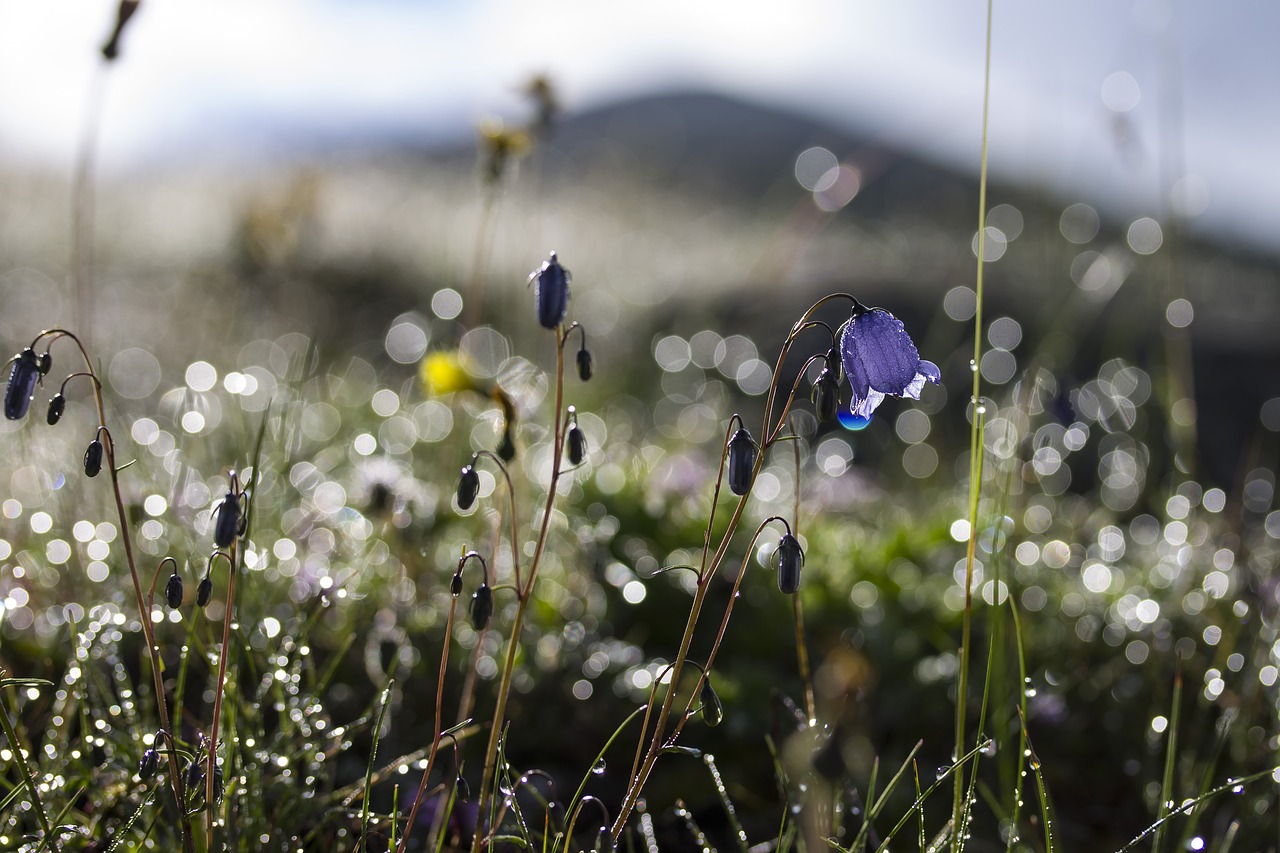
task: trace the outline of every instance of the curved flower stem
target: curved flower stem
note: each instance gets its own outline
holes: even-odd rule
[[[542,516],[528,574],[523,586],[517,589],[518,601],[516,613],[513,620],[486,751],[478,802],[478,825],[472,841],[471,853],[479,853],[489,829],[481,824],[489,809],[492,794],[491,790],[499,746],[505,724],[506,707],[509,698],[517,653],[520,643],[524,617],[531,599],[541,559],[547,540],[561,471],[565,427],[563,398],[564,362],[563,341],[565,334],[563,327],[557,327],[552,469]],[[513,541],[513,553],[518,546]]]
[[[114,443],[110,431],[105,431],[108,439],[104,446],[108,471],[120,526],[120,532],[152,672],[158,714],[163,731],[172,731],[162,673],[163,668],[152,624],[151,612],[144,597],[134,552],[128,517],[120,485]],[[185,791],[177,756],[173,750],[168,750],[170,781],[180,816],[180,829],[185,853],[194,853],[190,822],[185,807]],[[69,338],[77,345],[84,361],[87,372],[94,376],[93,391],[100,427],[105,428],[105,404],[101,383],[97,378],[92,362],[83,344],[75,334],[65,329],[55,328],[40,332],[35,341],[50,337],[49,345],[63,337]]]
[[[225,692],[226,676],[231,627],[233,619],[237,559],[241,549],[241,540],[237,537],[231,544],[231,555],[217,550],[210,558],[210,564],[217,555],[222,555],[229,563],[222,641],[219,657],[217,684],[214,693],[214,706],[211,724],[205,777],[206,793],[206,839],[208,846],[212,848],[213,838],[215,774],[217,767],[217,748],[223,698]]]
[[[728,439],[728,435],[722,448],[720,466],[713,492],[712,507],[706,528],[701,569],[678,652],[672,665],[671,683],[678,683],[691,646],[692,640],[711,581],[722,564],[746,505],[750,492],[740,498],[714,553],[710,553],[714,518],[724,474],[725,455]],[[632,777],[611,831],[612,841],[617,842],[664,746],[669,742],[662,737],[670,718],[676,691],[669,690],[664,698],[648,749],[638,771]],[[776,438],[776,430],[770,430],[777,398],[781,369],[798,333],[806,327],[812,314],[824,303],[837,299],[857,300],[847,294],[831,294],[817,301],[792,328],[784,342],[776,362],[766,400],[762,443],[753,468],[752,483],[760,470],[766,452]],[[794,387],[782,406],[778,421],[785,422],[794,401]],[[717,649],[727,624],[727,619],[733,603],[731,599],[716,642]],[[676,735],[683,724],[677,723]],[[705,666],[711,667],[711,655]]]
[[[397,848],[397,853],[404,853],[418,813],[438,751],[440,742],[443,736],[441,731],[443,696],[443,688],[448,662],[448,657],[456,611],[457,597],[452,595],[446,622],[443,646],[438,673],[435,708],[433,740],[419,786],[410,811],[403,835]]]
[[[487,450],[481,450],[476,453],[477,457],[486,456],[493,460],[498,467],[507,485],[509,501],[510,537],[511,535],[510,547],[515,584],[517,589],[521,588],[520,554],[519,556],[517,519],[514,488],[508,472],[505,465],[497,455]]]

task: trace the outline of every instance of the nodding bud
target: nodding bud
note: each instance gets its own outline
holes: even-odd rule
[[[450,584],[450,594],[455,597],[459,596],[461,594],[463,586],[463,580],[461,572],[457,572],[452,576]]]
[[[464,777],[460,773],[455,780],[455,791],[457,800],[464,802],[468,802],[471,796],[469,786]]]
[[[814,383],[811,394],[811,399],[815,406],[815,413],[819,421],[825,423],[834,420],[838,413],[839,385],[839,372],[828,367],[820,372]]]
[[[779,589],[785,594],[794,594],[799,590],[800,574],[804,561],[804,554],[799,542],[795,536],[788,532],[781,539],[775,552],[774,559]]]
[[[65,411],[67,401],[65,397],[62,393],[58,393],[50,399],[47,412],[47,424],[52,425],[58,423]]]
[[[617,849],[617,845],[613,840],[612,835],[608,826],[600,826],[596,843],[593,850],[603,853],[614,853]]]
[[[567,436],[567,447],[568,457],[571,464],[576,466],[582,464],[585,458],[587,449],[585,435],[579,426],[575,423],[570,429]]]
[[[170,577],[166,586],[165,593],[169,608],[176,609],[181,605],[184,595],[183,581],[176,570]]]
[[[159,752],[154,748],[149,748],[144,751],[140,761],[137,773],[141,780],[145,782],[150,780],[155,774],[158,768]]]
[[[207,576],[203,578],[198,586],[196,602],[198,607],[202,608],[206,607],[210,600],[213,588],[213,584],[211,578]]]
[[[225,548],[230,546],[239,534],[241,527],[240,522],[239,501],[234,491],[229,490],[215,510],[214,543],[216,548]]]
[[[457,502],[460,509],[467,510],[473,505],[478,494],[479,484],[478,474],[473,464],[469,464],[462,468],[457,490]]]
[[[194,797],[201,786],[204,780],[205,775],[204,762],[198,757],[190,761],[185,774],[186,792],[188,798]]]
[[[103,444],[99,439],[95,438],[88,447],[84,455],[83,464],[86,475],[90,477],[95,477],[100,473],[102,465],[104,450]]]
[[[543,328],[553,329],[560,325],[567,311],[571,274],[559,263],[555,252],[552,252],[548,261],[544,262],[540,269],[531,275],[531,279],[536,279],[536,299],[538,319]]]
[[[6,389],[4,406],[6,419],[15,420],[21,419],[27,413],[37,382],[40,377],[40,360],[29,346],[13,359]]]
[[[51,369],[52,363],[51,353],[47,350],[39,355],[37,360],[39,373],[41,377],[47,376]]]
[[[486,629],[493,611],[492,589],[484,582],[473,595],[470,611],[474,629],[478,632]]]
[[[723,719],[723,709],[720,699],[712,686],[709,677],[704,678],[702,687],[700,692],[701,716],[708,726],[714,727],[719,725]]]
[[[728,447],[728,478],[730,489],[735,495],[744,496],[749,492],[752,484],[758,448],[750,433],[744,428],[739,428],[731,438]]]
[[[121,0],[117,15],[116,22],[111,35],[101,50],[103,57],[109,61],[115,60],[119,53],[119,41],[124,28],[127,23],[139,6],[140,0]]]
[[[577,353],[576,359],[578,374],[581,381],[585,382],[590,380],[593,374],[593,367],[592,356],[585,346],[582,346]]]

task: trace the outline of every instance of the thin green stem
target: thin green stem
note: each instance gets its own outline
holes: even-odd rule
[[[39,795],[39,790],[32,772],[7,712],[4,708],[0,705],[0,726],[3,730],[15,760],[22,773],[22,780],[28,789],[32,806],[35,810],[46,839],[52,839],[52,831],[46,811]],[[56,851],[58,849],[56,839],[50,842]]]

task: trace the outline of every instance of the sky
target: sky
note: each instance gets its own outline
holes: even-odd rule
[[[976,174],[981,140],[986,4],[977,0],[774,0],[661,0],[627,5],[596,0],[454,0],[145,0],[124,37],[121,59],[103,76],[97,52],[114,20],[115,0],[0,0],[0,167],[69,169],[95,85],[105,83],[100,156],[104,170],[124,172],[250,160],[322,137],[438,140],[463,136],[483,116],[520,114],[517,86],[535,72],[549,74],[570,111],[664,90],[707,90],[796,110],[892,142]],[[1280,61],[1269,43],[1280,30],[1280,3],[1258,0],[1208,4],[1186,0],[995,0],[993,25],[990,159],[993,175],[1050,188],[1065,199],[1096,203],[1120,217],[1183,215],[1193,229],[1276,251],[1280,228],[1280,174],[1273,151],[1280,136]]]

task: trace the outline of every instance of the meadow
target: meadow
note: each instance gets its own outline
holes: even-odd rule
[[[1236,335],[1262,333],[1275,307],[1247,283],[1275,280],[1275,263],[1185,239],[1175,222],[1110,222],[1087,203],[998,187],[900,170],[837,199],[841,171],[818,189],[797,184],[786,161],[760,204],[743,205],[722,185],[654,181],[630,142],[557,167],[547,94],[534,87],[528,127],[487,128],[465,159],[385,155],[227,180],[215,174],[130,184],[5,175],[6,227],[1,328],[10,350],[0,469],[0,850],[640,850],[841,851],[1276,850],[1278,822],[1275,453],[1280,407],[1212,375],[1193,330],[1227,321],[1203,295],[1228,276],[1257,309],[1231,321]],[[50,189],[79,193],[74,236],[63,234]],[[888,394],[869,418],[848,415],[870,389]]]

